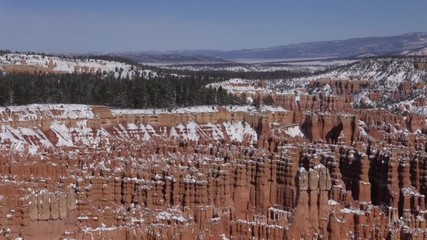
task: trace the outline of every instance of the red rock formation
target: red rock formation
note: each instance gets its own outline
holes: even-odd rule
[[[336,95],[353,95],[359,93],[361,89],[367,88],[371,83],[370,81],[364,81],[356,79],[318,79],[311,81],[309,85],[307,86],[310,88],[322,88],[326,86],[330,86],[328,87],[331,88],[333,94]]]
[[[0,157],[0,239],[56,239],[60,238],[77,239],[253,239],[340,239],[349,238],[372,239],[422,239],[426,237],[425,195],[427,191],[426,136],[411,131],[423,124],[417,117],[396,116],[384,110],[356,111],[346,115],[334,113],[310,113],[302,111],[233,111],[225,109],[200,113],[165,113],[154,116],[149,113],[115,115],[106,107],[94,107],[84,118],[66,119],[62,111],[39,110],[33,119],[29,120],[24,110],[17,111],[12,109],[3,114]],[[289,127],[303,132],[305,136],[291,136]],[[247,133],[235,138],[239,128]],[[17,147],[17,139],[22,140],[23,150]],[[8,121],[12,115],[17,122]]]
[[[327,95],[323,94],[311,95],[301,95],[300,98],[299,104],[297,103],[295,94],[289,95],[274,95],[274,104],[293,111],[299,111],[330,112],[351,112],[352,108],[353,97],[350,95]]]

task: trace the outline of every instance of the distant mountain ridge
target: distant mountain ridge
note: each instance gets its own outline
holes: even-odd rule
[[[427,47],[427,33],[417,32],[419,33],[409,33],[397,36],[383,37],[351,38],[352,39],[329,41],[319,41],[285,45],[267,48],[247,49],[227,51],[212,51],[208,50],[186,51],[177,51],[173,53],[184,55],[191,55],[195,54],[216,57],[226,59],[278,59],[301,58],[344,58],[364,56],[406,55],[413,53],[417,55],[424,52]]]
[[[216,50],[186,50],[178,51],[156,52],[156,55],[165,55],[193,57],[196,56],[203,58],[200,56],[211,57],[218,59],[234,60],[237,59],[279,59],[316,58],[347,58],[373,56],[400,55],[425,55],[427,52],[427,32],[416,32],[396,36],[380,37],[352,38],[344,40],[322,41],[309,42],[294,44],[284,45],[267,48],[246,49],[226,51]]]
[[[427,32],[415,32],[395,36],[377,37],[352,38],[343,40],[317,41],[283,45],[265,48],[260,48],[233,50],[228,51],[203,49],[199,50],[150,51],[139,51],[92,53],[87,53],[88,56],[95,55],[99,57],[106,56],[110,58],[115,56],[125,58],[136,63],[151,63],[158,64],[183,63],[190,64],[195,63],[202,64],[238,62],[245,62],[244,60],[266,61],[285,60],[341,59],[391,56],[427,56]],[[86,56],[81,54],[65,54],[70,57],[75,56]],[[0,55],[8,53],[10,51],[0,51]]]
[[[146,52],[129,52],[127,53],[112,54],[117,56],[127,58],[135,62],[142,63],[154,63],[152,64],[160,63],[158,64],[165,63],[207,63],[209,64],[214,63],[226,63],[230,61],[219,58],[211,56],[199,55],[185,55],[173,53],[162,53],[154,52],[156,53]]]

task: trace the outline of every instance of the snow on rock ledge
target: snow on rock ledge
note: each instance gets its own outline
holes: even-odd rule
[[[285,130],[285,133],[292,137],[304,137],[304,135],[301,130],[299,126],[293,126],[295,127],[290,127]]]
[[[169,109],[111,109],[113,116],[128,115],[147,115],[170,114],[186,114],[207,113],[216,113],[221,111],[234,112],[288,112],[284,108],[266,105],[262,105],[259,109],[251,105],[247,105],[237,106],[234,105],[230,106],[224,106],[226,107],[218,106],[198,106]]]
[[[126,63],[113,61],[109,61],[97,59],[77,59],[62,57],[38,55],[26,54],[17,54],[13,53],[11,54],[5,54],[4,56],[0,56],[0,70],[1,70],[7,73],[24,72],[31,73],[35,72],[56,73],[89,73],[93,74],[97,73],[106,74],[112,74],[117,78],[132,78],[139,75],[148,78],[157,76],[157,72],[151,70],[139,68]]]
[[[45,119],[89,119],[95,117],[91,107],[86,105],[72,104],[31,104],[33,105],[16,106],[4,107],[0,107],[0,121],[2,122],[25,121],[29,121]]]
[[[223,142],[237,142],[247,144],[255,144],[258,138],[254,123],[250,118],[256,118],[255,112],[287,112],[283,108],[264,106],[258,109],[251,106],[230,106],[226,107],[208,106],[181,108],[170,111],[155,109],[125,110],[119,109],[111,110],[107,107],[98,106],[57,104],[35,104],[31,105],[4,107],[0,108],[0,149],[9,151],[28,152],[32,155],[50,148],[70,148],[83,147],[96,148],[101,142],[113,139],[134,140],[143,143],[148,143],[170,139],[171,141],[180,140],[208,143]],[[193,118],[195,114],[206,114],[219,114],[199,120]],[[233,112],[243,112],[251,116],[247,121],[241,113],[234,116]],[[170,114],[152,118],[151,115]],[[151,117],[138,118],[138,115],[147,115]],[[178,116],[186,113],[186,117]],[[217,116],[222,116],[220,120]]]

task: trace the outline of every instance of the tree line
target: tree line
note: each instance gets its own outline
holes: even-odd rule
[[[218,78],[226,79],[235,78],[250,79],[254,80],[261,79],[291,79],[311,76],[316,74],[320,74],[327,71],[318,71],[314,73],[297,71],[279,70],[281,71],[258,71],[240,72],[236,71],[216,70],[197,71],[187,70],[166,69],[162,69],[163,72],[168,73],[174,73],[182,75],[194,74],[196,73],[202,76],[209,76],[217,79]]]
[[[184,76],[162,75],[148,79],[141,77],[130,79],[125,78],[119,79],[109,76],[104,76],[88,74],[53,74],[49,75],[43,74],[36,75],[32,74],[0,74],[0,106],[33,104],[34,103],[70,103],[96,105],[104,105],[123,108],[168,108],[199,105],[209,105],[216,104],[220,105],[237,104],[244,104],[245,100],[229,94],[222,88],[207,88],[206,85],[210,83],[222,80],[204,76],[192,75]]]

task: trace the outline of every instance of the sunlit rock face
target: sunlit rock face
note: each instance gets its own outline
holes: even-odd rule
[[[353,109],[345,114],[335,111],[318,111],[266,106],[237,106],[219,107],[205,106],[167,110],[154,109],[142,110],[124,110],[98,106],[57,104],[8,107],[0,109],[0,239],[157,239],[421,239],[426,238],[425,204],[426,184],[425,120],[421,117],[396,115],[384,109],[358,110]]]

